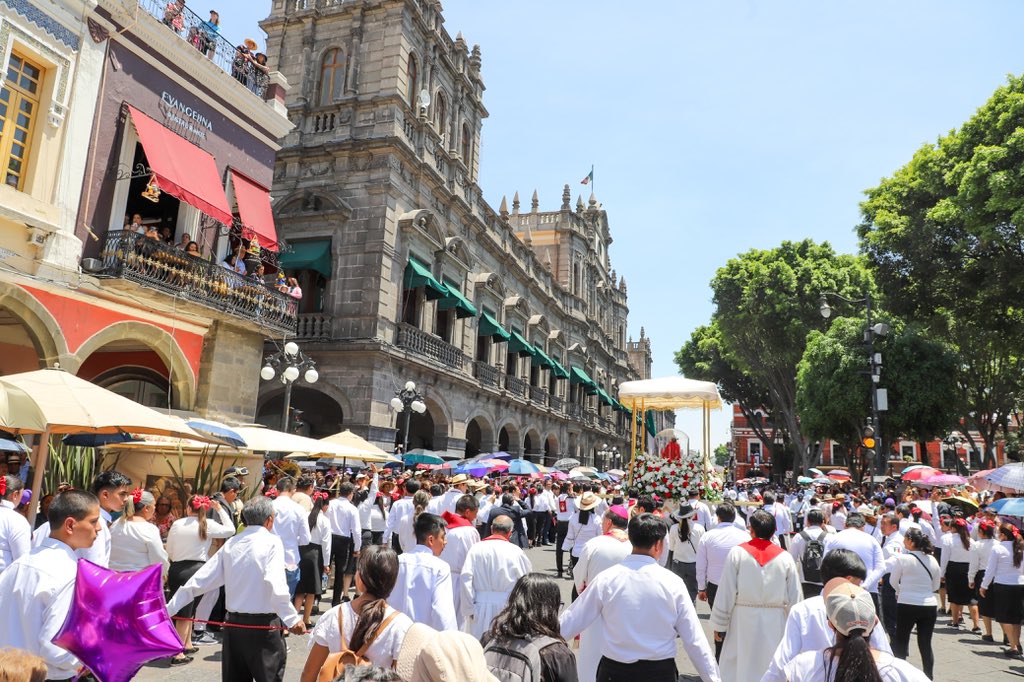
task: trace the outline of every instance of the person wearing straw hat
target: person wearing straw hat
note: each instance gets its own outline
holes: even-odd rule
[[[437,514],[441,516],[446,512],[451,513],[455,513],[455,508],[459,499],[468,492],[468,485],[470,478],[465,474],[458,474],[449,480],[449,489],[442,496],[439,505]]]
[[[562,546],[564,550],[570,551],[570,570],[574,570],[579,560],[580,555],[586,543],[601,533],[601,519],[594,511],[600,501],[595,493],[587,491],[579,499],[576,505],[577,511],[570,520],[566,536]],[[578,595],[578,591],[574,585],[573,592],[573,600]]]

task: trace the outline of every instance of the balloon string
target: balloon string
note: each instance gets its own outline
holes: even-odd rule
[[[217,625],[218,626],[244,629],[265,630],[274,630],[287,631],[288,628],[279,626],[259,625],[254,625],[195,619],[174,616],[171,620],[196,623]]]

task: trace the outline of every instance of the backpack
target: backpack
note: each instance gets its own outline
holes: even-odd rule
[[[824,548],[823,539],[827,532],[823,529],[816,538],[812,538],[806,530],[802,530],[799,535],[805,540],[806,544],[804,551],[801,558],[801,563],[803,571],[804,582],[821,584],[821,572],[820,568],[824,554]]]
[[[317,682],[332,682],[343,674],[347,667],[367,665],[371,663],[365,656],[367,650],[375,640],[398,614],[397,610],[384,619],[373,634],[366,638],[362,646],[356,651],[351,650],[345,640],[344,629],[344,605],[338,607],[338,622],[341,641],[341,648],[339,652],[329,654],[322,666],[317,677]]]
[[[484,658],[490,672],[501,682],[542,682],[542,672],[540,652],[544,648],[559,641],[551,637],[542,636],[531,639],[510,638],[494,639],[484,648]]]

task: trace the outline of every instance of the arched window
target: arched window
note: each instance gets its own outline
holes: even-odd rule
[[[434,124],[438,133],[442,135],[446,135],[447,111],[447,107],[446,100],[443,93],[439,90],[436,95],[434,102]]]
[[[407,70],[407,98],[410,105],[416,110],[416,99],[418,88],[418,71],[416,59],[414,55],[410,54],[408,59]]]
[[[346,55],[340,48],[332,48],[325,53],[322,62],[320,81],[320,106],[326,106],[341,98],[344,92],[344,87],[346,64]]]
[[[468,123],[464,123],[462,127],[462,136],[460,149],[460,153],[467,168],[471,167],[471,160],[470,156],[472,151],[470,129]]]

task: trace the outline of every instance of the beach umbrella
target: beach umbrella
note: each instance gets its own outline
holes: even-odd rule
[[[514,459],[509,462],[507,473],[511,475],[529,475],[539,473],[539,467],[534,463],[524,459]]]
[[[996,512],[1002,516],[1024,517],[1024,498],[1002,498],[1004,499],[997,501],[1003,503]]]
[[[578,459],[572,458],[563,458],[556,461],[553,466],[555,468],[567,471],[579,467],[581,463]]]
[[[840,469],[836,469],[838,470],[833,470],[828,473],[827,477],[834,480],[849,480],[852,476],[848,471]]]
[[[320,439],[321,442],[341,445],[349,448],[358,453],[357,458],[365,462],[401,462],[399,458],[374,445],[350,430],[346,430],[339,433]]]
[[[926,479],[942,473],[942,472],[931,467],[918,467],[920,468],[915,468],[908,472],[905,471],[901,476],[903,481],[913,481]]]
[[[1005,465],[991,472],[984,477],[989,483],[1011,491],[1021,492],[1024,491],[1024,463],[1017,462]]]
[[[959,476],[948,474],[944,474],[940,473],[926,478],[915,481],[914,485],[925,487],[954,486],[963,485],[967,482],[965,478]]]

